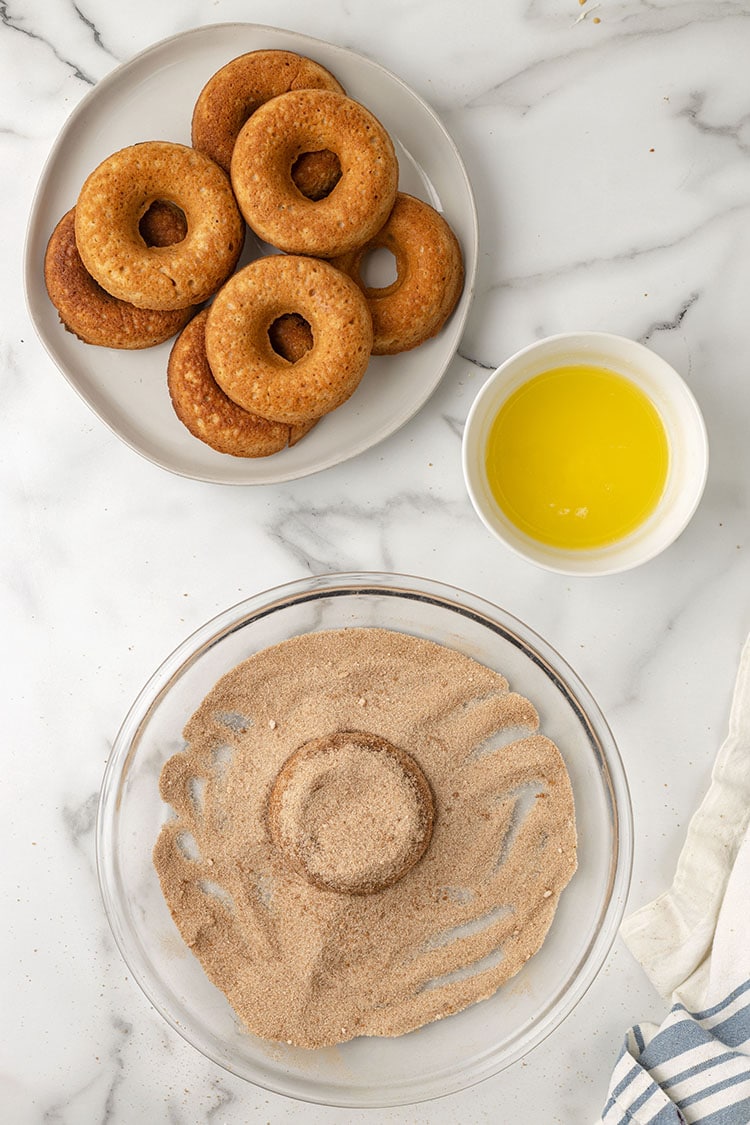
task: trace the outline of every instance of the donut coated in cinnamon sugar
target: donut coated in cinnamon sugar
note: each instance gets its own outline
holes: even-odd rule
[[[194,314],[194,307],[168,311],[138,308],[110,295],[90,275],[84,267],[76,245],[74,209],[70,209],[60,220],[49,240],[45,255],[44,274],[48,294],[58,313],[62,324],[80,340],[88,344],[118,349],[141,349],[160,344],[179,332]],[[182,214],[164,204],[154,204],[141,219],[142,236],[148,245],[164,245],[178,241],[184,236],[185,226]]]
[[[270,834],[289,866],[318,888],[344,894],[366,895],[382,891],[402,878],[423,856],[431,840],[435,811],[430,785],[414,757],[373,732],[337,730],[326,736],[309,740],[290,755],[277,775],[269,795],[267,817]]]
[[[336,78],[325,68],[310,58],[289,51],[272,49],[248,52],[230,61],[211,77],[203,88],[195,104],[192,120],[192,146],[207,154],[228,172],[236,139],[244,124],[260,105],[281,94],[298,89],[324,89],[345,93]],[[292,177],[300,192],[309,198],[319,199],[332,190],[340,175],[339,161],[331,151],[325,150],[301,153],[292,171]]]
[[[441,214],[428,204],[405,193],[398,193],[394,207],[385,225],[368,242],[347,254],[333,259],[332,264],[353,278],[366,294],[373,321],[373,355],[395,354],[416,347],[439,332],[454,309],[463,288],[464,272],[460,246],[453,232]],[[366,255],[379,247],[389,250],[396,260],[397,278],[384,288],[370,287],[363,281],[361,271]]]
[[[268,456],[294,444],[312,428],[314,421],[297,427],[268,421],[240,408],[225,395],[214,379],[206,356],[205,331],[208,310],[203,310],[187,325],[173,345],[168,364],[168,387],[173,407],[179,419],[194,436],[219,452],[240,457],[254,458]],[[290,356],[296,354],[297,338],[293,332]],[[283,347],[284,330],[282,325],[276,346]]]
[[[234,275],[220,290],[210,308],[207,321],[206,344],[209,363],[215,379],[226,395],[242,408],[271,420],[293,425],[319,418],[341,405],[356,389],[368,364],[372,342],[372,322],[364,295],[352,280],[325,261],[301,256],[274,255],[257,259]],[[268,330],[282,315],[297,313],[311,328],[313,343],[309,351],[292,365],[273,349]]]
[[[395,201],[399,165],[388,132],[368,109],[342,94],[331,91],[303,90],[280,95],[259,107],[247,121],[237,139],[232,156],[231,179],[239,207],[249,225],[261,239],[288,253],[330,258],[348,252],[373,237],[384,224]],[[291,171],[301,153],[326,149],[332,151],[339,159],[342,175],[334,190],[322,200],[311,200],[302,195],[293,181]]]
[[[80,192],[75,210],[75,234],[79,253],[87,270],[108,293],[140,308],[175,309],[198,303],[210,297],[233,271],[244,243],[244,227],[226,174],[212,159],[186,146],[166,141],[146,141],[115,152],[88,176]],[[139,230],[140,219],[156,199],[175,204],[184,214],[188,231],[180,242],[169,246],[147,246]]]

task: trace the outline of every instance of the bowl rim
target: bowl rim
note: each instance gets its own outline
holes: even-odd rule
[[[117,948],[134,981],[157,1012],[185,1041],[213,1062],[255,1086],[304,1102],[342,1108],[383,1108],[432,1100],[474,1086],[520,1060],[561,1025],[587,992],[602,969],[619,930],[631,882],[634,846],[632,805],[626,772],[612,730],[589,690],[565,659],[546,641],[523,621],[490,601],[452,585],[407,574],[357,571],[312,576],[275,586],[235,603],[191,632],[159,665],[138,693],[118,731],[102,779],[96,819],[96,869],[102,903]],[[411,596],[444,606],[506,635],[510,628],[517,644],[531,649],[555,683],[584,718],[593,715],[602,738],[601,751],[608,778],[607,790],[611,807],[615,855],[601,909],[599,925],[579,959],[574,976],[562,998],[544,1010],[518,1036],[514,1049],[501,1059],[494,1059],[489,1049],[481,1057],[479,1067],[467,1077],[458,1067],[423,1080],[415,1094],[414,1079],[397,1081],[388,1087],[354,1086],[347,1088],[319,1082],[314,1095],[294,1075],[281,1085],[265,1077],[251,1077],[239,1072],[216,1052],[208,1051],[191,1029],[162,1009],[149,987],[148,972],[132,961],[112,887],[115,856],[106,844],[110,819],[118,803],[117,789],[125,767],[138,748],[135,736],[168,690],[173,679],[228,634],[286,605],[318,600],[321,596],[369,595]]]
[[[694,393],[680,374],[668,361],[640,341],[613,333],[589,330],[563,332],[543,337],[510,354],[488,377],[476,395],[468,411],[462,438],[462,470],[464,481],[472,506],[487,530],[517,556],[545,570],[574,577],[600,577],[621,573],[651,561],[675,542],[686,528],[696,511],[703,495],[709,471],[709,444],[705,420]],[[599,562],[596,555],[602,548],[578,549],[557,548],[539,543],[518,529],[512,528],[513,538],[493,515],[478,487],[478,473],[473,462],[478,430],[484,420],[484,410],[500,384],[509,379],[514,369],[533,353],[566,346],[598,346],[604,351],[627,353],[640,358],[642,366],[652,371],[663,384],[670,399],[681,400],[694,428],[690,453],[691,474],[684,489],[689,501],[668,535],[658,536],[660,524],[656,521],[643,540],[643,549],[634,557],[621,557],[639,528],[606,549],[606,557]],[[535,376],[530,374],[519,386]],[[556,362],[554,356],[550,356],[550,365]]]

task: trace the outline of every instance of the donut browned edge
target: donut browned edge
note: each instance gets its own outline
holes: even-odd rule
[[[206,356],[205,331],[208,310],[204,310],[189,323],[174,343],[168,360],[167,380],[170,397],[176,415],[192,435],[219,452],[239,457],[252,458],[269,456],[297,443],[315,425],[314,421],[296,427],[268,421],[242,409],[229,399],[215,382]],[[283,346],[284,330],[282,325],[278,331],[278,346]],[[299,339],[295,334],[290,355],[299,349]]]
[[[396,354],[419,346],[441,330],[457,304],[464,285],[464,270],[460,246],[454,233],[442,215],[425,202],[405,193],[399,193],[390,216],[381,230],[363,245],[347,254],[332,259],[332,264],[350,276],[361,288],[367,299],[373,321],[373,355]],[[388,249],[395,258],[397,277],[390,285],[380,288],[367,286],[360,273],[367,254],[379,248]]]
[[[375,116],[361,104],[335,91],[302,90],[280,95],[261,105],[247,121],[236,140],[231,163],[232,183],[240,210],[251,228],[264,241],[288,253],[329,258],[351,251],[376,234],[386,221],[395,200],[398,178],[398,162],[390,136]],[[337,155],[341,166],[341,178],[331,194],[317,201],[303,197],[292,179],[291,170],[301,153],[328,149]]]
[[[44,274],[47,291],[64,327],[84,343],[116,349],[143,349],[163,343],[180,331],[195,313],[195,307],[169,311],[138,308],[107,293],[88,273],[82,261],[76,245],[74,209],[70,209],[60,220],[51,236],[45,253]],[[154,205],[142,219],[143,237],[152,244],[168,244],[167,240],[177,241],[184,232],[184,221],[179,213]]]
[[[254,260],[236,274],[221,288],[209,310],[206,333],[206,349],[213,376],[226,395],[242,408],[271,420],[293,425],[319,418],[343,404],[355,391],[369,363],[372,335],[371,317],[363,294],[352,280],[323,260],[301,256],[272,255]],[[314,346],[293,365],[273,350],[268,331],[280,316],[295,312],[310,325]]]
[[[108,293],[139,307],[171,310],[202,302],[212,296],[234,270],[243,245],[245,228],[225,172],[210,158],[185,145],[167,141],[145,141],[117,151],[100,163],[82,185],[75,208],[75,230],[78,249],[86,269]],[[175,205],[185,216],[187,231],[181,242],[167,246],[147,246],[139,230],[140,219],[156,199]]]
[[[248,52],[233,59],[220,68],[205,84],[194,106],[191,129],[193,147],[205,153],[229,173],[233,148],[241,128],[256,109],[271,98],[293,90],[308,88],[326,89],[344,93],[343,88],[333,74],[314,60],[294,52],[271,49]],[[300,154],[292,169],[292,179],[303,196],[316,200],[328,195],[340,178],[341,171],[338,159],[329,149]]]

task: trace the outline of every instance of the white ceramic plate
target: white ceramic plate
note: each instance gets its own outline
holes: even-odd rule
[[[32,321],[51,358],[93,411],[129,446],[156,464],[186,477],[228,484],[274,483],[305,476],[354,457],[394,432],[417,412],[438,384],[457,347],[471,301],[477,258],[477,222],[472,190],[457,148],[431,109],[399,79],[374,62],[351,51],[300,34],[249,24],[222,24],[192,30],[159,43],[114,70],[83,99],[63,127],[44,168],[31,211],[25,257],[26,294]],[[139,352],[123,352],[86,345],[64,330],[46,293],[43,275],[44,250],[55,224],[75,202],[84,179],[101,160],[120,148],[149,138],[189,143],[192,108],[205,82],[227,61],[247,51],[271,48],[291,50],[311,56],[334,73],[349,94],[372,110],[392,136],[400,164],[400,189],[422,198],[444,213],[462,245],[466,272],[466,287],[451,320],[436,338],[401,356],[373,358],[360,386],[348,402],[321,421],[299,445],[268,458],[253,460],[219,454],[192,437],[173,413],[166,386],[166,366],[171,343]],[[249,236],[242,262],[262,250]]]

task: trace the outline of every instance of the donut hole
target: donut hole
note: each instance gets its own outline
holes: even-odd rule
[[[273,351],[284,359],[293,364],[297,362],[312,348],[314,340],[311,326],[305,318],[297,313],[288,313],[280,316],[273,321],[268,329],[268,336]]]
[[[141,217],[138,226],[140,236],[148,247],[164,247],[174,245],[183,241],[187,234],[188,226],[185,214],[180,207],[168,200],[157,199],[153,201]]]
[[[386,247],[381,246],[372,249],[365,254],[360,266],[360,275],[362,282],[367,289],[376,291],[386,289],[394,285],[398,280],[399,274],[398,263],[394,254]]]
[[[340,179],[342,171],[338,156],[328,149],[305,152],[298,155],[291,168],[291,178],[302,195],[315,202],[325,198],[330,194]]]

